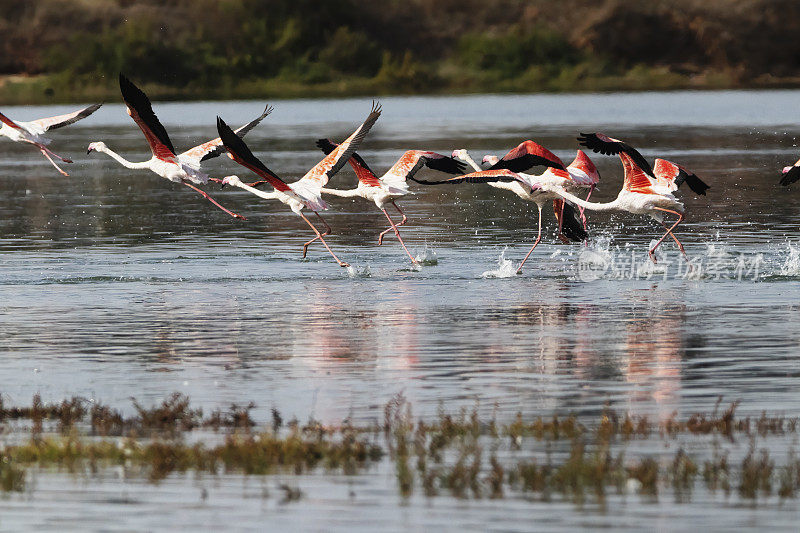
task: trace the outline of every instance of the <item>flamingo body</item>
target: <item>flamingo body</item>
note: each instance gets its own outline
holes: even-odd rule
[[[373,202],[382,211],[389,222],[391,226],[379,234],[379,245],[383,243],[383,238],[389,231],[393,231],[413,264],[417,265],[418,261],[411,255],[401,237],[398,228],[406,223],[408,218],[395,202],[396,199],[409,194],[407,179],[415,180],[414,175],[424,166],[452,174],[463,173],[464,166],[452,158],[430,151],[408,150],[400,158],[382,177],[378,178],[361,157],[354,153],[349,161],[358,178],[358,185],[354,190],[322,189],[323,193],[344,197],[360,197]],[[328,139],[318,139],[317,146],[327,153],[334,149],[337,145]],[[386,210],[386,205],[390,203],[402,215],[402,221],[396,224]]]
[[[324,237],[331,233],[331,228],[318,212],[328,209],[328,204],[322,200],[321,194],[330,177],[336,174],[351,157],[382,113],[380,105],[373,103],[372,109],[366,120],[341,144],[335,147],[316,165],[312,168],[298,181],[288,184],[256,157],[245,143],[221,118],[217,116],[217,128],[223,145],[231,159],[254,172],[263,179],[259,183],[269,183],[275,189],[271,192],[265,192],[243,182],[236,176],[227,176],[222,181],[222,185],[232,185],[248,191],[264,199],[275,199],[286,205],[309,225],[316,236],[303,245],[303,257],[306,257],[307,249],[310,244],[319,239],[337,263],[344,268],[350,265],[340,260],[329,247]],[[306,208],[312,211],[322,222],[327,229],[321,233],[303,213]]]
[[[141,130],[150,146],[152,157],[148,160],[140,162],[130,162],[106,146],[105,142],[93,142],[88,145],[87,154],[93,151],[105,153],[125,167],[131,169],[146,169],[172,182],[187,185],[222,210],[234,217],[244,219],[241,215],[232,212],[222,206],[206,193],[193,185],[207,184],[211,178],[201,170],[201,162],[217,156],[224,152],[221,139],[217,138],[199,145],[179,154],[175,150],[167,132],[152,109],[152,105],[146,94],[121,73],[119,79],[121,93],[126,106],[128,115],[134,120]],[[236,133],[243,136],[260,123],[262,119],[272,112],[272,107],[266,106],[262,114],[238,129]]]
[[[69,176],[52,160],[51,155],[67,163],[73,163],[70,159],[65,158],[54,153],[47,148],[52,141],[43,134],[52,129],[57,129],[72,124],[89,116],[97,110],[103,104],[95,104],[71,113],[30,121],[15,121],[0,113],[0,121],[2,125],[0,129],[0,136],[6,137],[12,141],[29,143],[37,147],[53,166],[64,176]]]

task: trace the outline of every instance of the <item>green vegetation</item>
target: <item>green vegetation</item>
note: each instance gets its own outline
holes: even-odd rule
[[[121,70],[160,98],[211,98],[467,92],[517,92],[697,87],[796,86],[800,60],[787,45],[800,28],[800,7],[783,0],[744,0],[734,11],[726,0],[703,2],[692,0],[637,2],[630,0],[548,2],[544,0],[463,0],[455,9],[451,3],[428,0],[360,2],[341,0],[320,3],[309,0],[169,0],[107,0],[92,2],[81,0],[0,1],[0,97],[4,104],[117,98],[116,76]]]
[[[115,408],[77,398],[47,405],[35,396],[30,406],[8,407],[0,404],[0,428],[6,440],[0,450],[0,491],[7,493],[27,491],[31,468],[40,473],[55,469],[89,477],[112,465],[125,468],[127,474],[157,483],[176,472],[195,472],[213,476],[221,472],[245,475],[302,475],[318,469],[356,476],[378,462],[392,460],[400,498],[407,498],[419,489],[426,497],[487,498],[521,497],[545,500],[559,498],[576,503],[604,502],[609,495],[637,493],[648,500],[671,488],[677,502],[690,501],[700,479],[705,491],[739,495],[742,500],[757,502],[774,495],[781,499],[795,498],[800,488],[800,462],[791,451],[784,464],[776,465],[767,446],[773,440],[784,449],[797,438],[797,420],[780,417],[736,417],[736,404],[721,412],[693,415],[684,420],[674,416],[655,424],[646,417],[620,415],[608,408],[594,421],[554,415],[526,420],[520,415],[507,424],[481,419],[476,410],[455,415],[441,411],[434,420],[414,420],[410,404],[400,395],[386,405],[382,425],[354,426],[348,423],[332,427],[311,419],[304,426],[294,419],[286,423],[276,410],[265,426],[252,419],[253,403],[204,414],[201,409],[192,408],[187,397],[176,393],[157,405],[146,407],[133,400],[135,415],[127,418]],[[745,454],[734,462],[730,458],[738,439],[751,442]],[[648,442],[652,453],[630,452],[631,441]],[[287,488],[286,501],[301,497],[299,490]],[[721,441],[735,446],[723,451]],[[701,451],[710,445],[712,454]],[[29,439],[19,438],[29,430]]]

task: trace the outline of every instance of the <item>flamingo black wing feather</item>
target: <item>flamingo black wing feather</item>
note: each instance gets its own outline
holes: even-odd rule
[[[335,143],[329,139],[326,138],[322,139],[317,139],[316,146],[322,150],[324,154],[329,155],[338,145],[338,143]],[[362,157],[357,153],[353,153],[350,157],[354,160],[361,166],[373,174],[375,173],[368,165]]]
[[[685,182],[690,189],[695,193],[699,195],[706,195],[706,191],[711,188],[697,176],[681,168],[678,176],[674,181],[675,185],[679,187],[681,185]]]
[[[175,150],[166,130],[159,120],[154,112],[150,101],[146,94],[121,73],[119,75],[119,83],[123,99],[128,107],[132,109],[162,144],[175,154]]]
[[[219,117],[217,117],[217,129],[224,146],[232,155],[244,165],[252,169],[258,169],[264,174],[281,182],[284,181],[262,163],[252,152],[243,140]]]
[[[524,172],[536,166],[542,166],[554,168],[563,169],[563,165],[559,165],[548,159],[534,154],[527,154],[511,160],[505,160],[501,159],[489,168],[489,170],[496,170],[505,169],[514,172]]]
[[[787,172],[783,173],[780,181],[780,185],[787,186],[800,180],[800,166],[792,166]]]
[[[598,153],[605,155],[617,155],[622,152],[626,153],[633,161],[637,166],[650,176],[654,176],[652,167],[648,161],[644,158],[640,152],[625,142],[607,136],[601,133],[581,133],[579,137],[577,138],[580,144]]]
[[[466,171],[466,167],[465,163],[458,161],[451,157],[446,157],[442,158],[425,158],[426,160],[425,165],[431,169],[455,175],[462,174]]]

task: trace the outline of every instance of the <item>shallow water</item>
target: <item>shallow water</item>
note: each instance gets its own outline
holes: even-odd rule
[[[302,221],[283,207],[231,189],[214,193],[223,204],[249,217],[247,222],[232,220],[194,193],[151,174],[126,170],[101,154],[85,155],[86,144],[100,139],[132,161],[148,157],[142,135],[119,105],[106,105],[90,119],[53,133],[52,150],[75,159],[69,179],[59,176],[37,152],[13,143],[0,142],[0,390],[8,403],[25,403],[37,391],[48,402],[77,394],[130,410],[130,396],[151,404],[178,390],[205,408],[252,400],[262,420],[273,406],[286,415],[335,423],[346,417],[365,422],[381,419],[384,403],[402,391],[422,417],[467,406],[508,421],[518,412],[596,414],[603,406],[657,417],[711,410],[719,397],[741,401],[740,413],[778,412],[799,416],[800,281],[799,188],[778,186],[779,169],[797,160],[800,91],[731,91],[627,94],[384,98],[384,114],[360,151],[375,170],[388,168],[406,148],[498,154],[526,138],[536,139],[567,161],[574,156],[578,131],[604,131],[637,146],[649,160],[661,155],[693,170],[713,187],[706,198],[681,191],[689,216],[677,232],[697,268],[688,274],[672,243],[665,243],[658,268],[647,263],[646,247],[661,235],[653,222],[631,215],[590,214],[590,246],[557,244],[552,212],[545,212],[546,235],[520,276],[511,274],[535,237],[535,206],[480,185],[423,189],[399,202],[410,218],[402,233],[412,251],[434,259],[413,270],[393,237],[377,247],[384,216],[366,201],[333,198],[325,216],[334,230],[329,245],[354,268],[341,270],[319,246],[311,245],[307,262],[301,259],[301,243],[311,238]],[[674,516],[662,529],[696,525],[697,510],[709,511],[702,497],[683,507],[630,500],[611,512],[510,499],[502,502],[415,498],[400,507],[391,468],[362,479],[322,475],[292,478],[306,497],[283,507],[254,495],[277,481],[228,477],[207,481],[211,497],[201,501],[191,476],[174,476],[155,489],[143,480],[77,480],[43,473],[33,494],[0,501],[0,528],[68,529],[89,518],[94,528],[148,529],[179,524],[226,524],[224,516],[235,512],[244,528],[259,528],[266,516],[317,530],[329,525],[370,530],[383,518],[386,529],[450,527],[526,529],[537,516],[555,531],[606,525],[642,528],[642,521]],[[299,177],[320,158],[313,144],[318,137],[342,138],[370,109],[367,99],[274,101],[275,112],[246,138],[256,154],[287,181]],[[183,149],[214,136],[215,114],[236,125],[259,113],[263,102],[155,104],[176,146]],[[711,516],[719,522],[790,528],[797,520],[797,505],[754,509],[722,505]],[[592,155],[603,177],[595,200],[612,200],[621,184],[619,159]],[[3,108],[6,115],[23,120],[63,111],[57,107]],[[208,166],[217,175],[249,173],[223,157]],[[345,189],[356,181],[348,167],[330,185]],[[117,525],[104,520],[113,511]]]

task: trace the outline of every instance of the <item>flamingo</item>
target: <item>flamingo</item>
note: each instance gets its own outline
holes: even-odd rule
[[[264,179],[251,184],[245,184],[236,175],[224,177],[221,184],[239,187],[265,199],[275,199],[285,204],[311,227],[316,236],[303,245],[303,257],[306,257],[308,245],[319,239],[340,267],[349,267],[348,263],[342,261],[333,253],[323,237],[331,233],[331,228],[317,211],[328,209],[328,205],[322,200],[321,191],[331,177],[342,168],[361,143],[381,114],[381,106],[373,103],[372,110],[364,122],[342,143],[297,181],[292,183],[287,183],[266,167],[250,150],[242,139],[235,134],[220,117],[217,117],[217,126],[220,137],[231,159],[251,170]],[[322,234],[318,229],[301,211],[306,208],[311,210],[325,226],[325,230]],[[268,183],[274,188],[274,192],[268,193],[254,187],[261,183]]]
[[[608,136],[602,133],[597,132],[588,134],[581,133],[578,139],[580,144],[589,148],[595,152],[607,155],[613,155],[621,153],[626,153],[638,169],[642,171],[650,180],[675,190],[685,182],[692,191],[699,195],[706,195],[706,191],[711,188],[694,174],[677,164],[661,159],[656,159],[654,168],[650,165],[640,152],[625,142]]]
[[[636,214],[648,215],[663,226],[667,232],[649,250],[649,258],[656,264],[655,251],[668,235],[675,241],[684,258],[689,261],[682,244],[672,232],[684,219],[684,205],[672,194],[681,183],[694,184],[693,191],[703,190],[703,195],[708,186],[694,174],[671,162],[661,159],[656,160],[656,165],[650,173],[641,168],[627,148],[618,152],[624,168],[623,186],[616,199],[607,203],[597,203],[587,202],[556,186],[544,185],[565,199],[587,209],[598,211],[625,211]],[[664,221],[665,214],[673,214],[679,217],[670,227]]]
[[[110,149],[102,142],[93,142],[88,145],[87,154],[93,151],[105,153],[125,167],[131,169],[148,169],[156,174],[173,182],[183,184],[197,192],[221,210],[235,218],[244,219],[246,218],[225,208],[194,184],[205,184],[210,180],[219,181],[200,171],[202,162],[215,157],[223,153],[222,141],[218,138],[196,146],[184,152],[177,154],[165,129],[153,111],[149,97],[122,74],[119,74],[119,80],[122,96],[127,108],[127,112],[140,128],[145,136],[152,151],[151,159],[141,162],[130,162]],[[238,129],[236,133],[243,136],[257,125],[272,112],[272,107],[266,106],[262,114]]]
[[[537,143],[527,139],[511,150],[500,159],[493,155],[484,156],[483,162],[490,164],[489,170],[502,169],[508,169],[518,173],[526,171],[534,166],[543,165],[548,167],[559,168],[553,165],[554,155]],[[560,167],[569,173],[569,181],[564,182],[564,188],[575,193],[580,192],[588,188],[588,192],[585,200],[588,201],[599,182],[600,176],[595,166],[582,150],[578,150],[576,157],[569,166],[564,167],[559,158],[555,158],[556,162],[561,163]],[[566,243],[565,239],[561,233],[562,218],[565,207],[563,199],[553,199],[554,213],[559,221],[559,238]],[[585,231],[588,228],[583,208],[578,208]]]
[[[4,136],[15,142],[23,142],[35,145],[62,176],[69,176],[69,174],[60,168],[51,157],[52,156],[66,163],[72,163],[73,161],[58,155],[48,149],[46,145],[50,144],[51,139],[43,136],[45,132],[72,124],[89,116],[100,108],[102,104],[94,104],[83,109],[71,113],[29,121],[15,121],[0,113],[0,120],[3,124],[0,128],[0,136]]]
[[[546,182],[556,185],[569,187],[572,177],[559,158],[543,147],[531,141],[525,141],[530,144],[526,149],[537,152],[535,164],[542,164],[548,167],[542,175],[523,174],[505,169],[494,169],[482,170],[470,156],[466,150],[454,150],[453,156],[464,160],[474,168],[476,172],[437,182],[416,180],[420,183],[429,184],[456,183],[486,183],[493,187],[511,191],[524,200],[536,203],[538,211],[538,228],[535,242],[518,267],[517,274],[521,273],[524,265],[541,240],[542,218],[542,207],[546,201],[562,199],[558,194],[542,187]],[[563,234],[567,239],[578,242],[584,241],[588,235],[571,206],[565,203],[563,209],[555,213],[559,218],[559,235]]]
[[[411,179],[423,166],[452,174],[463,174],[465,166],[451,157],[430,151],[408,150],[401,157],[382,177],[378,178],[365,162],[356,152],[348,159],[358,178],[358,186],[354,189],[345,190],[322,188],[321,193],[347,198],[358,197],[373,201],[389,221],[390,227],[379,234],[378,242],[380,246],[386,233],[393,231],[412,263],[418,266],[418,262],[409,252],[397,228],[407,222],[407,217],[394,200],[409,193],[407,179]],[[338,145],[329,139],[319,139],[316,144],[326,154],[333,152]],[[402,215],[402,220],[396,225],[384,207],[389,203]]]

